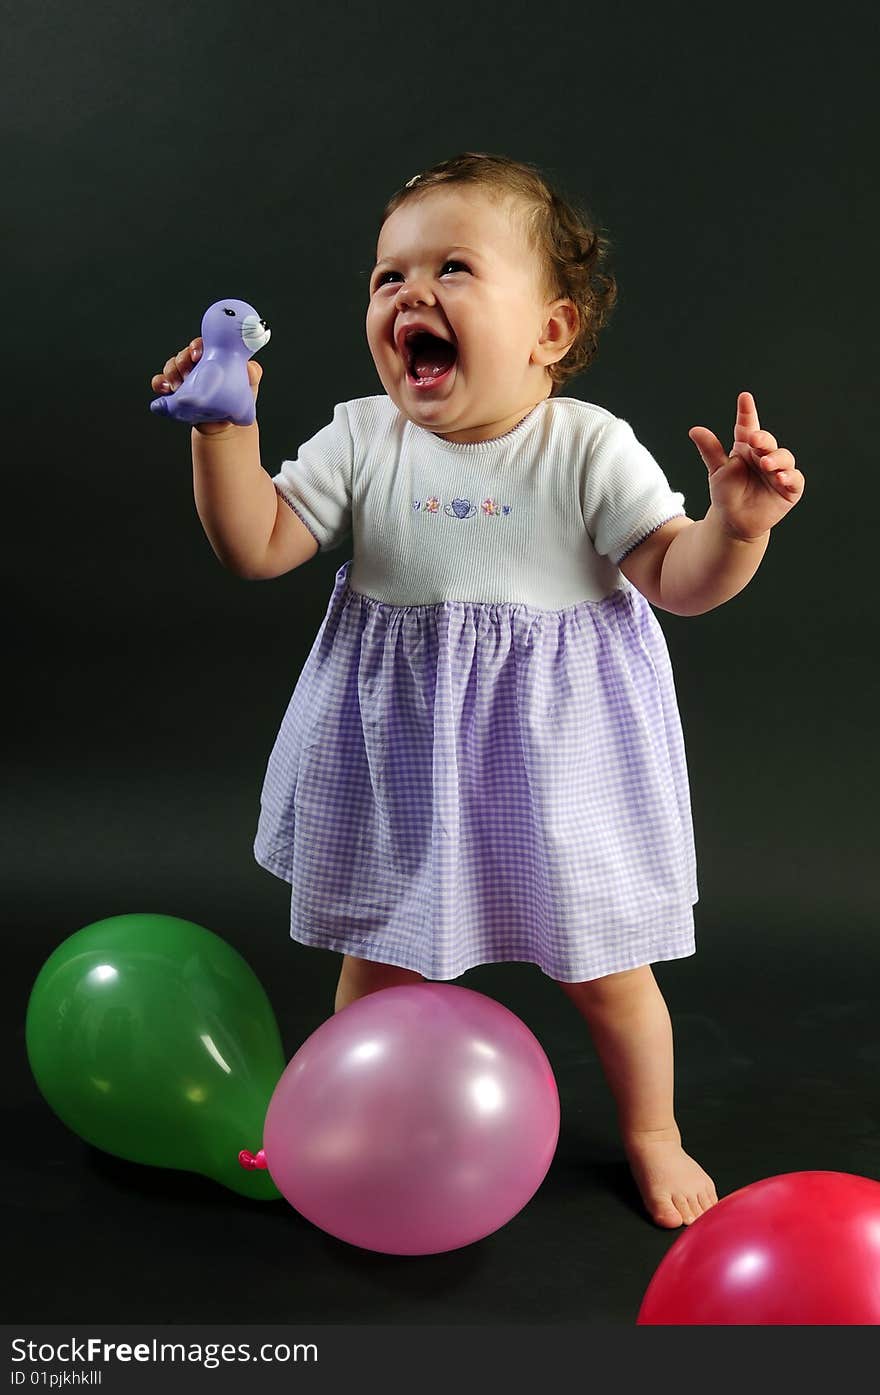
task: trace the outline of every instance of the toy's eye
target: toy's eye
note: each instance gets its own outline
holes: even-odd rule
[[[229,316],[235,317],[235,313],[236,313],[233,309],[229,308],[224,308],[224,313]]]

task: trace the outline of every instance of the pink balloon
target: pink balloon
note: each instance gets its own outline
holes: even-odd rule
[[[673,1244],[647,1287],[638,1318],[638,1325],[880,1325],[880,1184],[871,1179],[847,1173],[812,1171],[779,1175],[753,1183],[731,1194],[703,1214]]]
[[[267,1166],[278,1189],[301,1214],[328,1233],[362,1248],[393,1254],[436,1254],[468,1245],[500,1228],[524,1207],[543,1181],[557,1147],[560,1115],[558,1091],[549,1061],[535,1037],[518,1017],[497,1002],[475,991],[452,985],[426,983],[384,989],[356,1001],[321,1025],[292,1058],[276,1087],[266,1114],[263,1140]]]

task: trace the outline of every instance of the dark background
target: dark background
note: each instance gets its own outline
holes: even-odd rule
[[[150,377],[199,330],[203,309],[225,294],[250,300],[271,325],[259,402],[263,463],[272,472],[331,418],[335,402],[383,391],[365,340],[366,283],[385,199],[416,172],[467,148],[531,160],[608,228],[621,299],[594,365],[564,390],[626,417],[699,519],[709,504],[706,470],[686,431],[706,424],[730,447],[738,391],[754,392],[762,425],[793,451],[807,480],[804,498],[775,531],[756,579],[733,601],[699,618],[658,613],[673,661],[689,762],[698,857],[697,956],[656,968],[677,1032],[677,1107],[685,1142],[726,1193],[773,1173],[823,1168],[880,1177],[877,1104],[876,635],[874,620],[877,504],[875,111],[877,27],[837,4],[820,30],[768,7],[711,12],[702,6],[599,11],[581,4],[443,7],[190,3],[180,9],[90,4],[87,16],[53,0],[18,10],[4,33],[5,196],[5,454],[8,734],[4,786],[4,1018],[7,1023],[5,1231],[15,1256],[7,1314],[18,1322],[633,1322],[650,1275],[677,1236],[646,1221],[620,1155],[611,1102],[583,1024],[559,990],[530,965],[482,967],[460,981],[501,999],[535,1031],[553,1062],[564,1107],[559,1151],[543,1188],[520,1216],[478,1246],[412,1261],[358,1251],[319,1232],[284,1203],[252,1204],[195,1175],[140,1167],[90,1149],[57,1120],[36,1090],[24,1052],[24,1013],[35,976],[55,946],[86,923],[143,910],[194,919],[243,953],[272,998],[288,1058],[330,1012],[339,961],[288,940],[288,888],[255,865],[251,853],[265,760],[348,546],[270,584],[237,580],[216,562],[192,506],[189,428],[149,415]]]

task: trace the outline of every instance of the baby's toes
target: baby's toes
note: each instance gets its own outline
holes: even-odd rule
[[[651,1197],[649,1209],[653,1219],[658,1224],[666,1228],[676,1228],[682,1225],[683,1218],[670,1195]]]
[[[695,1196],[691,1197],[685,1194],[672,1194],[672,1201],[685,1225],[691,1225],[700,1213]]]

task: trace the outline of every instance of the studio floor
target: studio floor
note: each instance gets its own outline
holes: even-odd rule
[[[549,1055],[561,1097],[561,1130],[557,1152],[544,1182],[529,1204],[503,1228],[467,1248],[436,1255],[401,1258],[358,1249],[321,1232],[284,1201],[251,1202],[199,1175],[123,1161],[86,1145],[53,1115],[34,1086],[24,1048],[24,1013],[33,977],[61,935],[56,924],[20,926],[13,968],[5,981],[7,1019],[19,1022],[7,1099],[5,1230],[16,1273],[7,1322],[433,1324],[634,1324],[648,1281],[681,1232],[663,1231],[646,1218],[618,1144],[611,1100],[583,1022],[558,988],[531,965],[497,965],[472,971],[457,982],[499,999],[526,1022]],[[880,1049],[871,986],[878,970],[877,946],[868,933],[854,940],[845,966],[819,950],[828,928],[772,914],[744,929],[737,946],[731,929],[700,913],[696,956],[654,968],[672,1013],[677,1056],[677,1111],[685,1146],[714,1176],[720,1197],[764,1177],[797,1170],[833,1170],[880,1178],[880,1119],[875,1105]],[[249,960],[270,993],[288,1058],[328,1014],[338,960],[271,935],[257,917]]]

